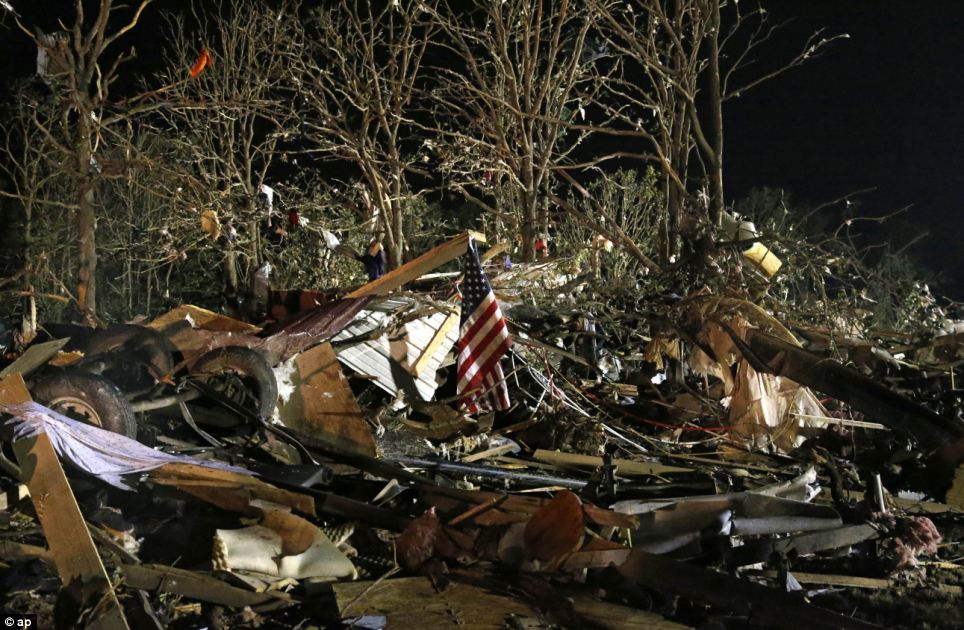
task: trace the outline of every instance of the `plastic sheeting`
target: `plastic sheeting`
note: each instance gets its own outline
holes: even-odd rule
[[[0,410],[14,417],[6,423],[14,427],[14,441],[29,438],[46,433],[58,455],[80,469],[118,488],[132,490],[121,478],[126,475],[150,471],[170,463],[185,463],[251,475],[250,471],[219,462],[201,460],[157,451],[125,436],[76,421],[35,402],[18,404],[0,404]]]

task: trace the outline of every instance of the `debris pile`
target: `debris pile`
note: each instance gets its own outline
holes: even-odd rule
[[[964,335],[952,320],[929,337],[850,335],[784,319],[740,295],[636,296],[635,308],[559,259],[504,265],[500,245],[476,254],[480,234],[466,233],[332,301],[260,327],[187,305],[149,322],[100,331],[53,326],[0,372],[0,410],[4,415],[0,557],[3,610],[39,613],[42,627],[154,628],[438,628],[954,627],[964,579],[960,538],[964,500],[964,426],[955,372],[964,358]],[[485,270],[483,276],[431,272],[466,255]],[[780,267],[756,244],[742,254],[771,275]],[[734,239],[757,238],[752,225],[734,224]],[[504,325],[512,341],[494,342]]]

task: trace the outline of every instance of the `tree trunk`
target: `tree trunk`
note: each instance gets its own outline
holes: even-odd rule
[[[236,298],[239,294],[239,279],[237,267],[237,253],[233,244],[229,244],[228,249],[225,255],[224,263],[225,279],[225,291],[226,295],[232,298]]]
[[[536,195],[531,191],[527,191],[523,193],[522,206],[522,223],[520,227],[520,233],[522,240],[522,245],[521,256],[523,261],[528,262],[536,261],[535,241],[537,237],[538,221],[538,213]]]
[[[723,151],[724,147],[722,109],[722,93],[719,59],[720,0],[711,0],[710,33],[708,44],[708,71],[710,115],[710,142],[712,146],[712,154],[708,156],[711,193],[710,202],[710,219],[714,225],[719,225],[724,209],[723,169]]]
[[[679,255],[680,229],[685,193],[673,177],[665,175],[666,213],[663,229],[664,240],[661,253],[662,261],[667,265]],[[689,120],[687,116],[687,104],[681,100],[675,105],[669,144],[666,153],[674,170],[685,181],[688,165],[689,149]]]
[[[402,173],[396,173],[394,179],[392,187],[393,197],[390,203],[391,210],[392,230],[394,234],[394,244],[393,251],[386,253],[388,269],[394,269],[402,265],[404,261],[405,235],[404,234],[404,214],[401,205],[402,194],[401,177]]]
[[[90,320],[96,317],[96,275],[97,263],[96,240],[96,221],[94,207],[94,196],[89,179],[80,192],[80,197],[78,201],[78,208],[75,214],[75,224],[78,241],[77,247],[78,257],[77,302],[86,320]]]

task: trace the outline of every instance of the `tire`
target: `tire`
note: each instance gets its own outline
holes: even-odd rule
[[[150,328],[132,324],[123,324],[95,333],[87,345],[86,354],[90,357],[120,351],[127,353],[136,360],[156,371],[158,376],[168,375],[174,370],[174,346],[166,336]]]
[[[244,385],[257,400],[253,411],[263,418],[270,418],[275,410],[278,396],[277,382],[274,373],[265,358],[259,352],[240,346],[228,346],[210,351],[197,360],[190,370],[191,376],[218,389],[224,384],[221,377],[225,375],[232,375],[238,377]],[[230,396],[229,392],[224,392]]]
[[[61,373],[45,377],[32,388],[33,398],[38,402],[68,417],[135,439],[137,435],[137,425],[134,411],[119,389],[113,384],[105,379],[93,375],[81,373]]]

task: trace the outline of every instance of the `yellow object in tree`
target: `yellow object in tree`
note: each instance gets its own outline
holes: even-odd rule
[[[215,240],[218,239],[221,233],[221,226],[217,215],[214,210],[205,210],[201,215],[201,229]]]
[[[761,243],[755,242],[751,247],[741,253],[743,256],[769,277],[774,276],[782,266],[782,262],[774,253]]]

